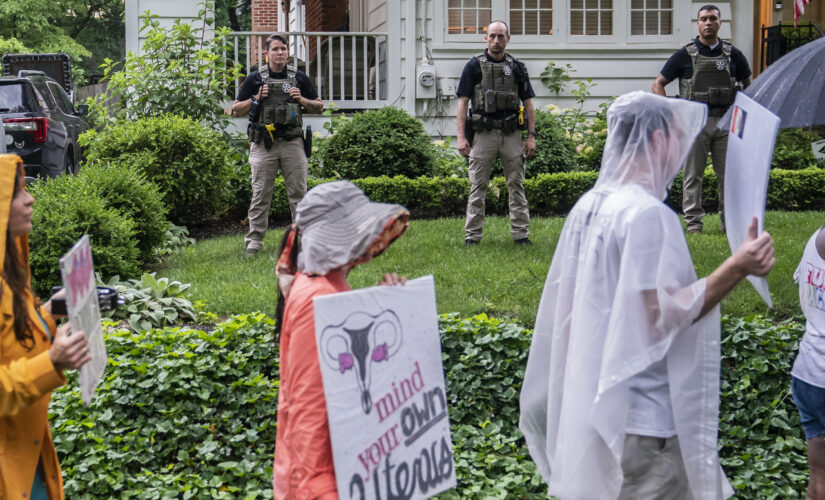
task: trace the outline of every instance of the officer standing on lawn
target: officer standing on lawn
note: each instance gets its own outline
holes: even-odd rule
[[[718,180],[719,211],[724,232],[724,179],[728,132],[717,128],[717,123],[734,101],[736,90],[749,86],[751,73],[747,60],[741,51],[728,42],[717,38],[721,24],[721,16],[719,8],[713,5],[705,5],[699,9],[697,23],[699,34],[696,39],[682,48],[671,56],[652,85],[652,92],[665,97],[665,86],[678,77],[680,81],[680,97],[708,104],[708,118],[704,128],[697,138],[684,166],[683,189],[683,209],[688,233],[700,233],[703,228],[702,184],[708,153],[712,155],[713,167]]]
[[[322,113],[323,104],[308,76],[303,72],[286,66],[289,55],[287,35],[277,33],[268,37],[265,43],[268,64],[261,71],[252,71],[241,88],[232,109],[234,116],[250,116],[248,134],[251,142],[249,160],[252,172],[252,197],[248,213],[249,231],[245,238],[246,252],[250,257],[261,249],[267,228],[274,183],[279,170],[283,176],[291,211],[294,217],[296,206],[306,192],[308,163],[304,145],[302,122],[303,109],[311,113]]]
[[[502,21],[494,21],[488,27],[484,38],[487,45],[485,52],[474,57],[465,65],[458,87],[457,135],[459,152],[469,159],[469,175],[471,186],[467,207],[465,229],[465,244],[469,246],[480,243],[484,221],[486,196],[493,163],[498,156],[503,166],[509,198],[509,213],[512,238],[516,244],[529,244],[529,209],[524,187],[525,171],[525,159],[533,156],[536,144],[535,115],[532,99],[535,95],[525,65],[504,51],[510,40],[509,26]],[[527,141],[523,144],[520,130],[527,128]]]

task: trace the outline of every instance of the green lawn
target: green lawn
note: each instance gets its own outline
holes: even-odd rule
[[[538,218],[531,221],[532,247],[515,247],[509,235],[507,218],[488,216],[482,245],[466,248],[463,244],[463,219],[413,220],[407,233],[374,261],[356,268],[349,277],[354,289],[378,283],[380,273],[393,271],[411,278],[431,274],[435,277],[439,312],[457,312],[464,316],[485,312],[491,316],[513,319],[525,326],[532,327],[546,275],[564,220],[560,218]],[[192,284],[191,298],[205,300],[209,309],[221,315],[257,311],[274,314],[276,300],[276,279],[273,271],[282,230],[273,230],[268,233],[263,251],[254,258],[244,258],[242,235],[230,236],[201,241],[168,258],[158,270],[158,274]],[[768,278],[775,306],[774,317],[783,318],[799,314],[797,287],[791,278],[807,240],[814,230],[825,223],[825,214],[818,212],[768,212],[766,228],[774,237],[777,253],[777,264]],[[720,233],[718,216],[710,215],[705,218],[705,234],[688,236],[688,242],[699,276],[706,276],[730,254],[727,239]],[[769,312],[749,282],[743,282],[722,303],[722,313],[738,316]]]

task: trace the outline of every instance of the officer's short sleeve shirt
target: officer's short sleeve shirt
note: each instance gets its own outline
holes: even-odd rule
[[[678,78],[685,80],[690,79],[693,74],[692,60],[686,49],[683,47],[672,55],[665,64],[660,73],[670,82]],[[731,75],[738,81],[743,81],[751,76],[751,70],[747,60],[743,53],[735,47],[732,47],[731,54]],[[723,50],[721,41],[713,48],[707,46],[701,43],[698,37],[693,41],[697,47],[700,54],[707,57],[716,57],[722,54]]]
[[[482,75],[481,66],[476,58],[472,57],[466,64],[462,72],[456,94],[460,97],[472,98],[474,86],[482,82]],[[524,76],[522,81],[520,81],[518,90],[519,96],[522,102],[535,96],[535,93],[530,82],[526,67],[519,61],[516,63],[520,65]],[[491,61],[496,62],[488,54],[485,49],[485,56]]]
[[[244,101],[250,98],[256,94],[263,82],[261,75],[257,70],[250,73],[238,92],[237,101]],[[295,78],[302,95],[305,99],[313,100],[318,98],[317,92],[311,80],[303,71],[297,70]],[[287,78],[287,69],[278,73],[272,73],[272,78]]]

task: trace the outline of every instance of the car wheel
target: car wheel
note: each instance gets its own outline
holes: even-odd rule
[[[76,175],[77,173],[75,166],[74,161],[70,154],[67,153],[64,160],[64,174]]]

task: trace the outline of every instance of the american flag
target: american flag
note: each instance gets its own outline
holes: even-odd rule
[[[811,3],[811,0],[794,0],[794,26],[797,27],[797,22],[799,17],[804,14],[804,8],[805,4]]]

